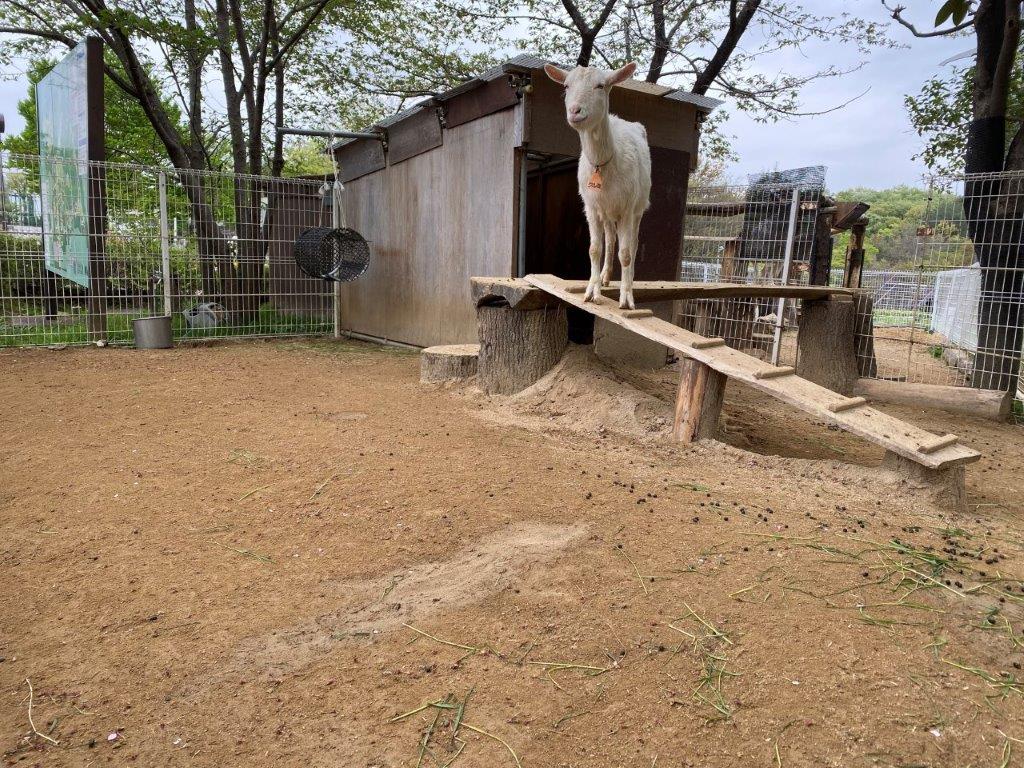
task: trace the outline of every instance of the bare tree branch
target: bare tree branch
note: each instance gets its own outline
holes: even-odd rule
[[[700,73],[691,89],[692,93],[704,95],[721,73],[751,21],[761,4],[761,0],[745,0],[742,9],[736,12],[737,0],[731,0],[729,26],[724,38],[719,45],[704,71]]]
[[[909,30],[915,37],[922,38],[927,38],[945,36],[949,36],[972,26],[974,22],[974,14],[969,15],[967,19],[961,23],[945,30],[937,30],[930,32],[922,32],[917,29],[915,25],[904,18],[902,14],[906,10],[906,6],[899,6],[891,7],[886,0],[881,0],[883,7],[890,12],[891,17],[898,23]]]

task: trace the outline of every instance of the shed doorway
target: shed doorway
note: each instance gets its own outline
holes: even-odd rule
[[[589,253],[589,232],[577,186],[578,158],[541,155],[527,155],[524,270],[522,274],[552,274],[565,279],[588,279],[590,270]],[[690,167],[690,152],[652,146],[652,180],[651,203],[641,222],[635,276],[636,280],[678,280],[682,245],[685,204]],[[573,308],[569,314],[570,339],[578,343],[592,343],[593,315]],[[620,270],[616,259],[613,279],[618,280]]]

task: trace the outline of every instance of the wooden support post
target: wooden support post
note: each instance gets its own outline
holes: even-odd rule
[[[831,232],[835,215],[832,211],[826,212],[819,212],[816,218],[810,264],[809,285],[828,285],[830,280],[830,273],[833,243]]]
[[[864,245],[864,239],[867,223],[867,219],[862,219],[851,226],[850,243],[848,247],[844,272],[844,287],[851,288],[860,288],[861,284],[864,258],[865,254]]]
[[[731,282],[735,275],[736,269],[736,259],[739,249],[739,239],[732,239],[725,243],[720,271],[719,280],[722,282]]]
[[[718,432],[720,414],[727,380],[727,376],[714,370],[705,364],[683,356],[679,361],[680,377],[674,414],[673,436],[675,440],[685,443],[716,437]]]
[[[478,378],[481,389],[489,394],[514,394],[533,384],[560,360],[567,343],[567,326],[565,304],[532,310],[514,309],[508,306],[478,306],[477,312],[480,347],[478,362]]]
[[[798,374],[802,377],[841,394],[851,395],[858,378],[858,369],[855,331],[856,327],[856,306],[848,297],[841,297],[846,300],[805,301],[803,305],[798,340],[799,355]]]

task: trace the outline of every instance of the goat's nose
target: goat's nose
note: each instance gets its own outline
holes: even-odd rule
[[[580,114],[582,107],[578,104],[573,104],[569,106],[569,113],[572,115],[576,115]]]

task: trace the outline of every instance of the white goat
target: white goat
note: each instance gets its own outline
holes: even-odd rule
[[[635,309],[632,287],[640,221],[649,204],[651,184],[651,166],[650,151],[644,126],[609,114],[609,91],[616,84],[628,79],[636,69],[636,63],[630,63],[614,71],[579,66],[568,72],[550,64],[545,66],[548,77],[564,86],[567,122],[580,134],[581,152],[578,175],[579,188],[589,226],[591,273],[584,301],[596,301],[600,293],[600,286],[609,284],[617,241],[622,275],[619,297],[619,307]]]

